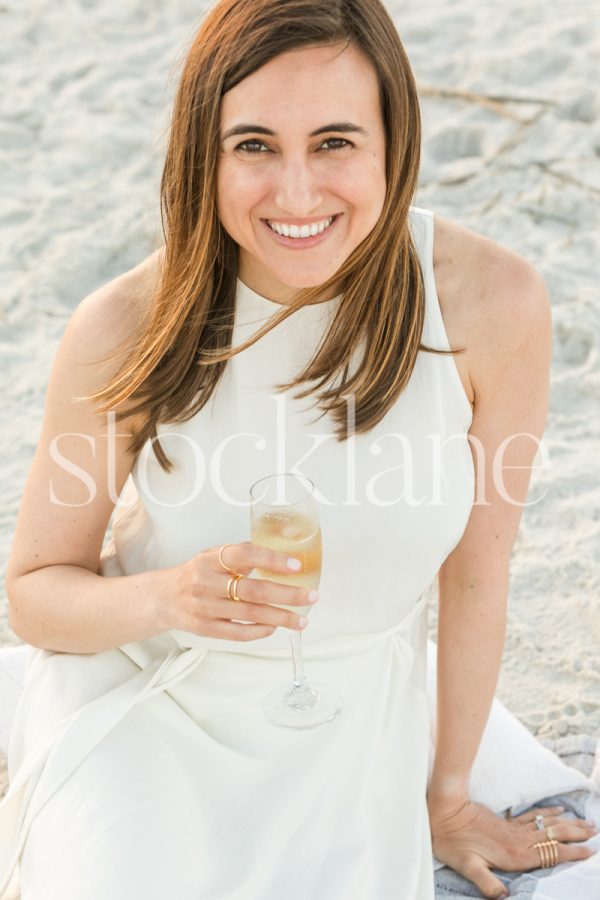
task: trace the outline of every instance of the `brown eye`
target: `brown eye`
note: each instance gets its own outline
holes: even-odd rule
[[[258,153],[262,151],[254,149],[245,149],[251,146],[258,147],[262,146],[263,147],[267,146],[263,142],[256,140],[249,140],[243,142],[236,146],[235,150],[240,150],[245,153]]]
[[[339,146],[330,147],[329,149],[336,150],[343,149],[347,146],[353,146],[353,144],[345,139],[335,138],[330,138],[325,141],[324,144],[329,144],[334,143]]]

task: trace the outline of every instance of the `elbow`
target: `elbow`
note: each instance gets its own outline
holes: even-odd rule
[[[21,627],[17,613],[18,607],[17,578],[7,575],[4,584],[7,599],[8,615],[8,624],[13,633],[19,638],[24,639],[21,633]]]
[[[5,580],[5,589],[7,598],[8,612],[8,623],[11,630],[16,636],[26,643],[34,645],[26,625],[26,618],[23,614],[23,610],[26,605],[23,595],[21,579],[19,576],[9,571]]]

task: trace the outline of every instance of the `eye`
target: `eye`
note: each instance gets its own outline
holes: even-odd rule
[[[344,139],[338,138],[330,138],[322,143],[327,144],[335,143],[339,146],[329,148],[335,150],[343,149],[347,146],[354,146],[351,142]]]
[[[255,140],[247,140],[237,145],[235,149],[248,154],[259,154],[264,152],[257,148],[266,146],[263,141]],[[337,138],[329,138],[322,143],[322,147],[326,144],[335,144],[338,146],[331,146],[325,149],[338,150],[345,149],[346,146],[350,147],[354,145],[351,142],[345,139]]]
[[[248,140],[243,142],[236,146],[235,150],[241,150],[246,153],[254,153],[261,152],[254,149],[243,149],[245,148],[250,146],[250,145],[266,146],[262,141],[254,140]]]

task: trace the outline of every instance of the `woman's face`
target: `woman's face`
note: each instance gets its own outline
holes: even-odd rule
[[[298,289],[316,286],[330,278],[377,223],[385,198],[385,139],[376,72],[367,57],[355,47],[341,44],[289,51],[273,59],[225,94],[221,105],[220,150],[217,185],[218,212],[224,228],[240,247],[239,276],[252,290],[276,302],[289,303]],[[333,215],[334,221],[316,236],[302,237],[310,226],[326,227]],[[276,233],[269,223],[288,235]]]

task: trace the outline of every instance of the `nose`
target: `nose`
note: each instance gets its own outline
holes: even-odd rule
[[[281,212],[297,218],[307,217],[322,205],[323,190],[319,187],[316,173],[312,170],[306,158],[295,157],[282,163],[278,173],[274,196],[274,201]]]

